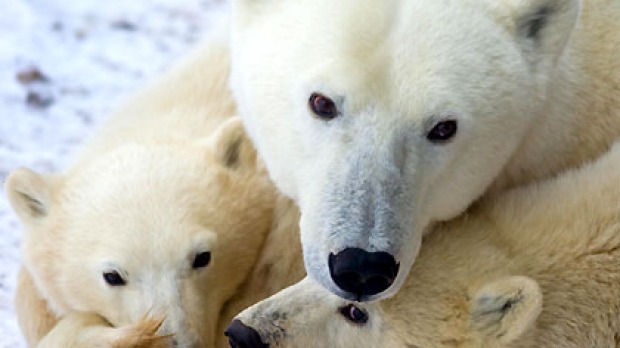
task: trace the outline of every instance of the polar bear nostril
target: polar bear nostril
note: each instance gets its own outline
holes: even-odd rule
[[[399,268],[393,256],[384,252],[368,252],[358,248],[347,248],[337,254],[330,254],[328,262],[331,277],[338,287],[347,292],[355,295],[358,299],[363,300],[363,297],[377,294],[384,291],[390,287],[396,278]]]

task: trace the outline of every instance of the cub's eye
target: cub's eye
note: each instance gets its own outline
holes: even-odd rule
[[[122,286],[126,285],[126,281],[121,277],[117,271],[111,271],[103,273],[103,277],[107,284],[111,286]]]
[[[313,93],[310,97],[309,102],[309,106],[313,113],[321,119],[328,121],[337,117],[339,113],[337,108],[333,100],[327,97],[317,93]]]
[[[363,310],[352,304],[340,308],[340,312],[345,318],[353,323],[358,324],[365,324],[368,320],[368,316]]]
[[[194,269],[206,267],[210,262],[211,257],[211,253],[209,252],[203,252],[196,255],[194,260],[192,266]]]
[[[427,135],[428,140],[434,143],[439,143],[446,142],[456,135],[458,128],[458,124],[456,120],[448,120],[437,123],[433,128]]]

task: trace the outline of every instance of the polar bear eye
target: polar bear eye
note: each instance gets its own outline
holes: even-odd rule
[[[317,93],[313,93],[310,97],[309,102],[309,106],[313,113],[321,119],[325,120],[329,120],[333,119],[337,117],[339,113],[337,108],[333,100],[327,97]]]
[[[111,272],[107,272],[103,273],[103,277],[107,284],[111,286],[122,286],[126,285],[126,284],[125,280],[121,277],[119,273],[115,271],[109,271]]]
[[[206,267],[210,262],[211,257],[211,253],[209,252],[203,252],[196,255],[192,265],[192,268],[196,269]]]
[[[445,120],[447,121],[442,121],[436,124],[427,135],[428,140],[434,143],[439,143],[446,142],[452,138],[456,134],[458,129],[458,125],[456,120]]]
[[[340,307],[340,312],[345,318],[353,323],[358,324],[365,324],[368,320],[368,316],[362,309],[352,304],[350,304],[341,308]]]

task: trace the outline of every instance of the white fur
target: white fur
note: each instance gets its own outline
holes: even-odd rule
[[[142,347],[156,347],[152,341],[160,335],[170,335],[178,347],[214,346],[221,309],[242,284],[255,262],[264,238],[270,230],[276,193],[265,172],[257,167],[256,153],[246,136],[239,118],[228,120],[235,112],[235,106],[227,87],[229,57],[225,41],[217,40],[206,45],[179,66],[134,96],[111,116],[65,173],[56,175],[39,174],[25,169],[15,170],[7,180],[6,191],[24,226],[23,264],[16,296],[16,305],[22,331],[31,345],[53,341],[57,347],[127,346],[112,340],[119,336],[133,343],[140,328],[147,330]],[[104,273],[117,272],[126,281],[124,286],[110,286],[104,279]],[[211,252],[211,262],[204,267],[192,268],[195,257],[203,252]],[[92,324],[104,328],[90,335]],[[157,318],[164,318],[160,329]]]
[[[299,204],[302,213],[301,230],[306,267],[310,276],[338,296],[353,298],[333,284],[327,266],[328,255],[353,247],[391,253],[401,265],[395,284],[383,293],[361,299],[370,300],[391,296],[402,286],[418,252],[424,232],[432,222],[450,219],[462,213],[472,202],[491,189],[497,190],[545,177],[599,155],[620,132],[619,46],[598,44],[600,35],[618,41],[620,5],[613,0],[587,0],[583,3],[577,0],[508,0],[499,2],[490,0],[340,0],[297,0],[293,1],[237,0],[233,2],[231,84],[247,129],[277,186]],[[319,120],[308,108],[308,98],[315,91],[334,99],[341,115],[331,121]],[[425,135],[442,119],[458,119],[458,134],[447,144],[432,144]]]
[[[433,233],[425,238],[425,245],[403,288],[393,298],[369,303],[356,303],[336,297],[308,278],[243,311],[236,319],[255,329],[268,347],[325,347],[344,348],[348,347],[519,348],[556,348],[617,347],[620,334],[620,190],[620,145],[615,145],[608,154],[581,169],[569,171],[555,178],[512,189],[481,202],[463,217],[437,225]],[[368,314],[367,323],[354,323],[341,314],[341,309],[353,304]]]

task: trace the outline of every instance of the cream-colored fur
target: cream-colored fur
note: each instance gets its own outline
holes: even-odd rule
[[[306,267],[311,277],[335,294],[349,299],[357,297],[339,288],[330,277],[327,257],[349,247],[390,254],[400,263],[400,273],[391,288],[375,296],[362,296],[362,301],[393,296],[406,279],[428,225],[458,216],[483,195],[545,178],[601,155],[620,134],[620,4],[617,0],[385,0],[297,0],[293,1],[233,0],[231,85],[246,127],[277,186],[299,204],[301,211],[301,232]],[[338,112],[333,119],[323,119],[311,111],[310,98],[314,92],[332,99]],[[432,128],[446,119],[458,122],[457,133],[447,142],[432,142],[427,137]]]
[[[222,40],[215,40],[189,58],[186,62],[131,99],[103,125],[66,173],[55,175],[38,174],[26,169],[15,170],[7,180],[6,187],[12,205],[24,225],[23,261],[15,297],[20,326],[30,346],[61,347],[155,347],[172,342],[181,347],[211,347],[215,344],[219,314],[225,303],[243,283],[255,263],[262,243],[271,226],[276,193],[265,172],[258,168],[255,152],[238,119],[226,121],[236,110],[227,86],[229,53]],[[192,267],[197,254],[211,252],[211,261],[205,267]],[[123,278],[125,285],[110,286],[103,276],[115,272]]]
[[[483,200],[462,217],[450,222],[440,224],[424,241],[425,245],[407,281],[397,295],[390,299],[371,303],[355,303],[344,300],[326,291],[309,278],[242,312],[238,318],[258,331],[270,347],[424,347],[552,348],[617,347],[620,342],[620,146],[616,144],[610,152],[591,164],[550,179],[506,191],[496,197]],[[369,315],[366,323],[353,323],[340,311],[351,303]]]
[[[45,336],[38,345],[38,347],[51,348],[67,347],[68,348],[91,347],[116,347],[121,348],[125,347],[146,348],[162,348],[169,347],[168,337],[157,334],[163,320],[144,318],[133,325],[126,326],[119,328],[111,328],[109,323],[101,317],[92,313],[70,312],[57,323],[56,327]]]
[[[276,201],[276,206],[272,220],[274,225],[265,239],[258,258],[246,281],[226,304],[219,317],[216,348],[229,348],[228,338],[223,335],[224,331],[234,317],[244,309],[256,303],[301,280],[305,275],[301,253],[301,245],[299,237],[299,212],[297,206],[289,199],[280,196]]]

